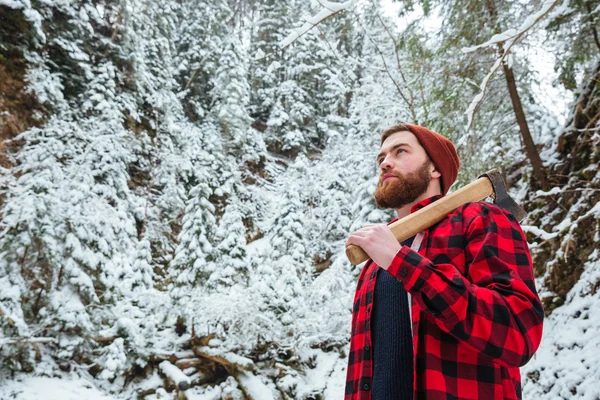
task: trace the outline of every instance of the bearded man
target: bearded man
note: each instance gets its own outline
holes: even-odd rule
[[[350,348],[346,383],[345,400],[482,399],[521,399],[520,367],[527,363],[541,342],[544,311],[535,287],[531,258],[526,238],[517,220],[507,211],[487,202],[471,202],[460,207],[432,227],[401,243],[397,241],[387,224],[370,224],[351,234],[346,243],[360,246],[370,257],[360,273],[354,300]],[[454,146],[447,138],[421,126],[401,124],[385,130],[381,136],[381,151],[377,158],[379,166],[379,181],[374,197],[379,208],[395,208],[398,218],[402,218],[444,197],[457,177],[460,162]]]

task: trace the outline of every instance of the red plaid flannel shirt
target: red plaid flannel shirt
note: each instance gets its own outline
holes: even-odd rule
[[[402,282],[411,296],[411,301],[414,361],[414,399],[521,399],[520,367],[527,363],[537,349],[541,341],[544,312],[535,287],[531,258],[525,236],[517,220],[509,213],[490,203],[472,202],[460,207],[443,220],[424,232],[424,237],[418,253],[405,246],[398,251],[387,272]],[[372,344],[370,324],[377,265],[370,260],[362,268],[355,295],[352,319],[351,342],[346,381],[345,400],[370,400],[372,377]],[[439,199],[442,195],[436,195],[413,205],[411,213]]]

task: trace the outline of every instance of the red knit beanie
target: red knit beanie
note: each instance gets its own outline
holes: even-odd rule
[[[449,188],[456,180],[460,166],[460,160],[453,144],[450,140],[443,136],[426,128],[420,126],[408,124],[402,124],[406,127],[414,134],[441,174],[440,182],[442,194],[445,196]]]

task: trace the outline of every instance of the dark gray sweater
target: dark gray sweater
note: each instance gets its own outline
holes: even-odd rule
[[[372,388],[373,400],[413,400],[413,351],[408,298],[402,283],[382,269],[378,268],[375,288],[371,326],[373,345],[373,377]],[[400,243],[410,247],[415,236]]]

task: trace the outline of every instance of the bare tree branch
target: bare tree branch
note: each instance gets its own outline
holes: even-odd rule
[[[359,20],[359,23],[365,34],[374,46],[377,52],[381,58],[384,65],[385,71],[393,83],[401,97],[404,101],[410,110],[412,115],[413,123],[418,125],[418,120],[414,109],[411,103],[403,92],[398,83],[394,78],[391,73],[389,68],[385,60],[385,56],[377,44],[368,33],[367,31]]]
[[[409,93],[410,98],[410,102],[409,107],[410,107],[416,124],[416,118],[414,118],[415,114],[414,107],[414,94],[410,86],[407,81],[402,68],[398,51],[398,44],[396,39],[382,19],[379,13],[377,17],[383,27],[394,44],[394,51],[397,63],[398,70],[401,76],[403,82],[407,89]]]

